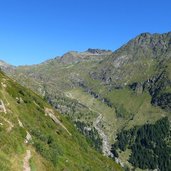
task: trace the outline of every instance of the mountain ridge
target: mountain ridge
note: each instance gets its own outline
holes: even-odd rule
[[[144,132],[144,128],[148,127],[153,130],[153,125],[157,125],[157,127],[167,127],[168,121],[163,122],[162,118],[168,117],[169,122],[171,119],[171,43],[171,32],[163,34],[156,34],[142,33],[115,51],[103,56],[95,55],[90,59],[78,60],[76,51],[76,56],[71,56],[71,60],[66,59],[64,63],[56,59],[40,65],[24,67],[17,67],[14,71],[10,72],[6,70],[8,74],[17,80],[22,84],[32,89],[44,97],[51,105],[65,116],[70,118],[75,124],[78,130],[90,140],[93,146],[98,150],[102,148],[107,149],[111,147],[114,155],[114,159],[122,165],[127,166],[131,169],[141,167],[138,169],[152,169],[157,168],[157,163],[153,162],[152,168],[148,162],[144,165],[137,159],[130,155],[133,151],[136,157],[140,155],[136,149],[137,145],[145,149],[148,154],[151,149],[160,157],[152,146],[145,146],[136,142],[128,146],[133,149],[127,148],[128,144],[122,148],[122,144],[120,135],[126,136],[130,134],[132,130],[140,130]],[[160,164],[160,169],[164,171],[169,167],[169,161],[164,169]],[[134,136],[139,138],[144,142],[143,138],[137,136],[136,131]],[[100,136],[102,143],[96,143]],[[91,135],[85,130],[93,130]],[[164,133],[168,139],[169,133]],[[98,124],[92,125],[98,120]],[[118,149],[116,142],[120,144]],[[152,156],[150,155],[151,161],[153,161]],[[96,53],[97,49],[92,51]],[[168,131],[168,128],[163,130]],[[153,138],[156,142],[156,137]],[[166,143],[161,140],[161,143]]]

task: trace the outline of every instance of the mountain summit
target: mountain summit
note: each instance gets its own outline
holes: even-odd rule
[[[108,60],[103,60],[96,70],[92,75],[92,76],[95,80],[96,78],[101,80],[105,83],[115,84],[117,86],[122,86],[125,84],[127,84],[132,81],[138,79],[144,80],[149,78],[153,73],[154,67],[163,60],[165,61],[170,59],[171,55],[171,32],[166,33],[162,34],[157,34],[143,33],[131,40],[120,48],[111,54],[107,59]]]

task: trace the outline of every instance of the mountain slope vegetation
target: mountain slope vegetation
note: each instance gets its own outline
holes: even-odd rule
[[[42,171],[46,170],[50,171],[57,170],[61,171],[64,170],[99,170],[121,170],[121,168],[110,159],[103,156],[90,147],[90,143],[80,134],[69,120],[57,112],[44,100],[32,91],[21,86],[13,80],[6,76],[0,71],[0,150],[0,170],[5,171],[18,171],[23,170]]]
[[[130,145],[126,145],[126,149],[117,151],[113,150],[113,144],[117,143],[119,133],[136,128],[136,129],[143,129],[145,125],[149,129],[161,120],[166,117],[170,126],[171,114],[171,32],[161,34],[157,34],[143,33],[131,40],[113,53],[109,51],[94,49],[89,49],[88,51],[80,53],[76,52],[70,52],[61,57],[55,58],[38,65],[30,66],[22,66],[9,69],[4,68],[4,71],[21,83],[35,91],[44,97],[55,108],[71,119],[74,123],[78,121],[77,127],[86,137],[90,139],[92,146],[102,150],[105,154],[112,157],[123,166],[123,165],[133,169],[156,169],[159,167],[156,161],[152,167],[148,162],[141,163],[135,163],[131,155],[135,150],[134,146],[139,146],[139,140]],[[96,126],[95,138],[86,133],[83,128],[93,130]],[[170,139],[167,140],[165,151],[169,147]],[[145,137],[148,137],[148,129],[145,132]],[[114,154],[110,154],[111,146]],[[139,157],[140,151],[135,154]],[[166,138],[170,137],[168,131]],[[150,150],[154,150],[150,145]],[[101,143],[101,148],[99,147]]]

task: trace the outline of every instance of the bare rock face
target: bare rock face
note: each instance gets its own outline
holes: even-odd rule
[[[132,89],[132,90],[136,92],[137,95],[139,95],[143,93],[144,88],[144,84],[142,83],[138,83],[136,82],[131,85],[128,86]]]
[[[13,66],[9,64],[8,64],[5,62],[1,60],[0,61],[0,69],[4,70],[8,70],[12,71],[15,67],[16,66]]]
[[[151,66],[152,69],[153,65],[154,65],[160,61],[170,59],[171,55],[171,32],[163,34],[157,34],[143,33],[131,40],[120,48],[111,54],[107,59],[107,60],[104,59],[99,65],[97,69],[97,70],[91,72],[91,75],[93,79],[101,80],[105,85],[107,80],[109,79],[107,78],[111,78],[113,84],[117,84],[117,86],[122,86],[126,84],[131,80],[135,79],[135,77],[142,76],[140,75],[147,74],[146,78],[148,79],[149,73],[147,73],[147,72]],[[145,75],[143,78],[144,79]]]
[[[28,131],[27,130],[27,134],[24,142],[27,144],[32,140],[32,137]]]
[[[103,54],[103,55],[108,53],[112,53],[113,52],[109,50],[99,49],[94,49],[90,48],[85,52],[88,52],[94,54]]]

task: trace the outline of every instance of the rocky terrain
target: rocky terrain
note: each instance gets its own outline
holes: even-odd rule
[[[25,86],[40,94],[55,108],[62,113],[65,117],[70,118],[80,132],[86,136],[91,145],[105,154],[111,156],[126,168],[139,170],[152,169],[159,169],[163,171],[169,170],[170,166],[170,154],[166,153],[166,156],[161,156],[156,150],[160,151],[156,145],[156,149],[152,145],[146,144],[144,139],[149,136],[147,131],[143,132],[146,127],[150,130],[153,138],[150,143],[155,145],[158,134],[154,132],[153,125],[156,125],[157,128],[163,130],[161,134],[166,138],[167,143],[161,140],[157,143],[163,144],[164,151],[170,151],[170,136],[168,123],[170,123],[171,117],[171,32],[161,34],[156,34],[144,33],[139,35],[114,52],[96,49],[89,49],[84,52],[69,52],[60,57],[55,58],[38,65],[28,66],[12,67],[12,69],[8,69],[2,66],[2,70]],[[141,152],[136,149],[140,148],[147,152],[143,155],[149,154],[149,159],[143,163],[140,162],[140,157],[134,158],[130,155],[134,152],[135,156],[139,156]],[[127,142],[123,145],[117,146],[123,138],[128,136],[133,129],[133,135],[137,140],[131,143]],[[163,168],[157,159],[161,157],[165,158],[166,162]],[[138,136],[135,131],[142,131],[144,137]],[[154,151],[153,155],[148,151]],[[112,155],[109,150],[111,147]],[[119,135],[123,135],[122,139]]]
[[[66,170],[70,171],[81,170],[108,170],[106,171],[115,170],[122,170],[121,167],[110,159],[104,156],[90,147],[91,143],[87,141],[85,137],[80,134],[79,132],[70,121],[52,108],[46,101],[36,94],[20,85],[0,71],[0,149],[0,170],[5,171],[31,171],[35,170],[42,171],[57,171]]]

